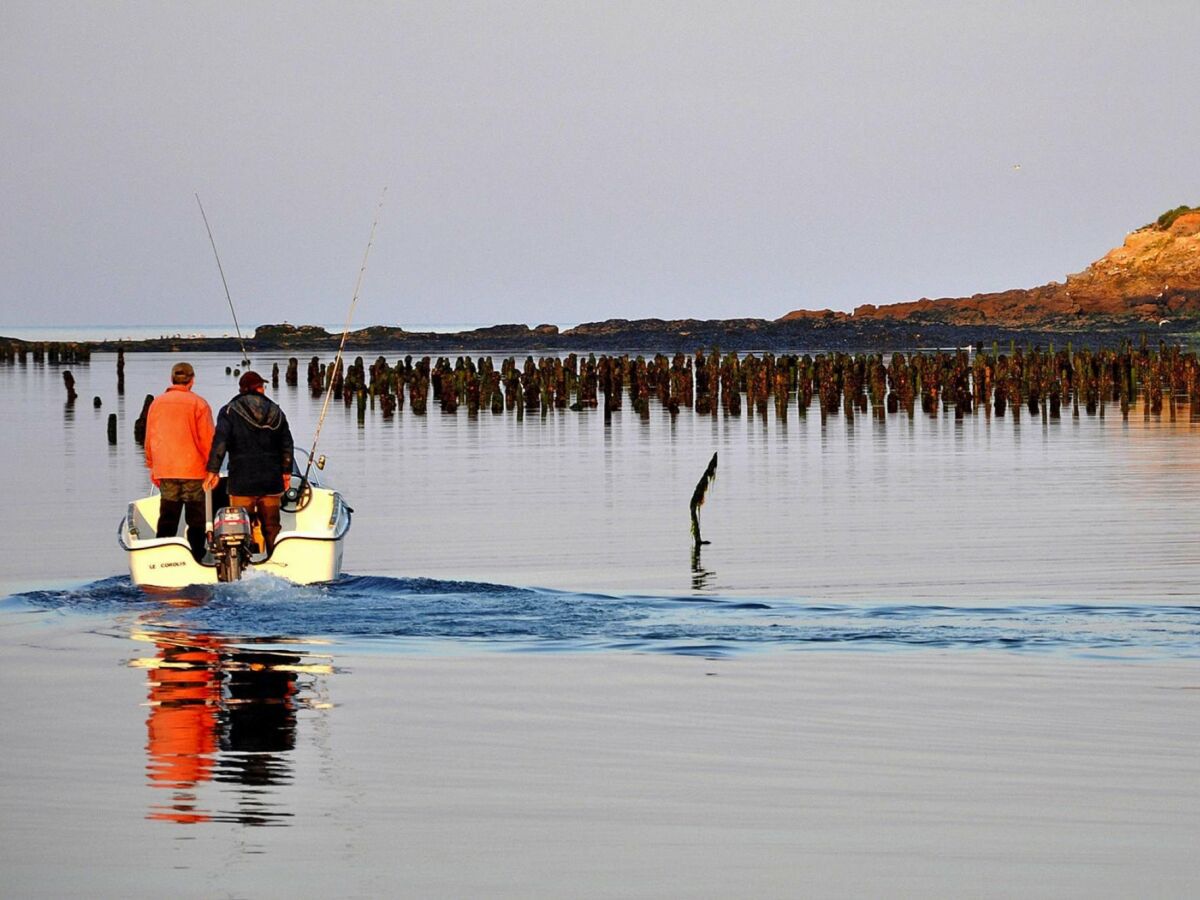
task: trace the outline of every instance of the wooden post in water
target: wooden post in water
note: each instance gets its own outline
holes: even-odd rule
[[[440,400],[442,411],[448,414],[456,414],[459,402],[459,397],[452,370],[446,369],[440,373]],[[435,394],[439,393],[436,389]]]
[[[736,417],[741,415],[741,390],[739,382],[740,365],[735,356],[732,361],[727,357],[726,365],[722,368],[722,375],[721,392],[723,408],[726,415]]]
[[[112,413],[108,416],[107,423],[107,440],[110,445],[117,445],[117,415]]]
[[[996,417],[1004,417],[1007,404],[1008,369],[1008,356],[1001,354],[996,358],[995,377],[995,385],[993,391],[993,407]]]
[[[531,356],[527,356],[522,372],[521,378],[524,408],[531,412],[538,412],[541,394],[540,380],[536,365]]]
[[[693,537],[694,547],[698,548],[702,545],[710,543],[701,539],[699,516],[699,507],[703,505],[708,488],[715,479],[718,455],[715,451],[710,461],[699,481],[693,493],[690,503],[691,532]]]
[[[123,349],[118,349],[116,366],[117,378],[117,394],[120,396],[124,394],[125,388],[125,359]]]
[[[578,402],[581,408],[596,408],[598,404],[598,378],[597,363],[594,354],[589,354],[589,358],[582,363],[579,385]]]
[[[488,392],[490,399],[490,406],[491,412],[495,415],[503,414],[505,401],[503,392],[501,389],[501,374],[493,369],[489,368],[488,375]]]
[[[473,366],[469,366],[465,369],[464,376],[468,416],[477,416],[480,410],[482,390],[478,371]]]
[[[418,367],[414,378],[409,384],[409,395],[410,407],[414,415],[424,416],[427,411],[427,401],[429,390],[429,382],[426,370]]]
[[[67,404],[72,406],[77,398],[77,394],[75,390],[75,380],[70,370],[64,370],[62,376],[67,393]]]
[[[323,389],[321,369],[319,357],[313,356],[309,362],[307,370],[307,383],[311,393],[315,397],[320,395]]]
[[[712,401],[709,392],[709,373],[706,367],[704,355],[702,350],[697,350],[695,360],[695,398],[694,409],[698,414],[707,415],[712,411]]]
[[[516,409],[520,393],[519,376],[513,358],[509,357],[502,361],[500,374],[503,387],[505,409],[511,412]]]
[[[153,395],[146,394],[141,412],[135,421],[134,428],[134,436],[135,442],[139,445],[143,445],[145,440],[146,426],[149,408],[154,399]]]

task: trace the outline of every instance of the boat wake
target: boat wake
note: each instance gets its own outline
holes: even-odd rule
[[[5,603],[66,612],[137,617],[145,624],[261,641],[276,638],[324,638],[386,649],[555,651],[623,650],[721,657],[767,649],[821,649],[984,648],[1122,658],[1200,657],[1200,607],[1150,604],[1114,606],[1061,605],[977,606],[856,604],[822,605],[775,598],[610,595],[516,587],[486,583],[375,576],[344,576],[332,584],[301,586],[258,573],[238,582],[151,595],[132,585],[127,577],[110,578],[72,589],[35,591],[13,596]]]

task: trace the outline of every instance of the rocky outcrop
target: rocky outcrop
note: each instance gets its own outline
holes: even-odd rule
[[[1155,323],[1180,317],[1200,317],[1200,210],[1183,207],[1166,213],[1156,222],[1130,233],[1120,247],[1114,249],[1079,273],[1067,276],[1065,282],[961,298],[928,299],[877,306],[867,304],[857,307],[848,318],[854,320],[900,320],[916,323],[938,323],[947,325],[1058,328],[1077,328],[1085,322],[1098,324],[1138,322]],[[829,311],[796,310],[783,317],[783,321],[827,316]]]

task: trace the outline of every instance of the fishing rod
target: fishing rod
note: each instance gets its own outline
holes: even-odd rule
[[[195,195],[212,247],[221,279],[232,315],[242,353],[241,364],[246,365],[250,364],[236,314],[212,232],[203,207],[197,192]]]
[[[328,370],[326,393],[303,475],[299,487],[288,491],[289,499],[294,503],[299,502],[308,483],[308,479],[315,457],[317,444],[333,392],[334,373],[341,362],[354,311],[359,297],[361,286],[387,190],[386,185],[381,194],[362,261],[349,307],[345,324],[336,355]]]

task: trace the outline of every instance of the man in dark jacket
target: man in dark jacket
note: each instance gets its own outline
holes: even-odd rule
[[[261,522],[266,552],[271,554],[280,528],[280,494],[288,488],[293,461],[293,441],[286,417],[280,407],[264,396],[264,381],[255,371],[247,371],[239,380],[240,393],[220,410],[207,466],[206,490],[217,486],[221,464],[227,451],[229,455],[228,491],[231,505],[245,508]]]

